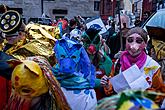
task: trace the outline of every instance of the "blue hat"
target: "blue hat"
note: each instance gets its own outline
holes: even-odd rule
[[[99,31],[103,30],[102,29],[102,27],[98,24],[92,24],[89,28],[89,29],[93,29]]]

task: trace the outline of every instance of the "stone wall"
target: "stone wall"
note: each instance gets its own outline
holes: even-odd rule
[[[62,16],[64,16],[70,19],[71,18],[73,18],[75,16],[80,15],[84,17],[98,16],[99,15],[99,11],[94,11],[94,0],[54,0],[56,1],[52,1],[52,3],[45,1],[44,4],[44,12],[50,16],[52,17],[59,16],[61,15],[58,14],[54,14],[52,13],[52,9],[63,9],[68,11],[68,12],[65,16],[65,14],[63,15],[62,13]]]
[[[80,15],[84,17],[98,16],[99,15],[99,11],[94,11],[94,0],[54,0],[55,1],[43,1],[43,10],[45,14],[49,16],[50,16],[53,20],[55,16],[64,16],[69,19],[73,18],[75,16]],[[9,6],[9,7],[16,8],[22,8],[23,10],[23,17],[27,20],[31,17],[41,17],[41,0],[0,0],[0,3],[3,3]],[[56,15],[51,12],[53,12],[52,10],[55,9],[60,9],[67,10],[67,14],[56,14]],[[99,0],[95,0],[96,1],[101,1]]]

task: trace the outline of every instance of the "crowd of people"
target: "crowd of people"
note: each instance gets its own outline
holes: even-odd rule
[[[79,110],[93,110],[97,109],[98,101],[105,101],[102,99],[121,93],[126,90],[138,90],[151,91],[155,92],[156,97],[153,102],[157,105],[149,107],[152,109],[159,109],[164,107],[163,101],[165,96],[165,85],[163,81],[160,65],[148,54],[148,50],[146,50],[147,44],[149,39],[148,34],[145,30],[140,27],[127,28],[127,22],[122,21],[122,27],[119,33],[115,28],[115,23],[113,20],[108,22],[110,26],[108,26],[108,35],[105,36],[100,34],[102,27],[98,24],[92,24],[87,29],[85,20],[80,15],[70,20],[62,18],[55,22],[51,26],[33,23],[25,24],[22,22],[21,17],[18,12],[11,10],[5,10],[0,19],[0,30],[1,34],[0,39],[0,83],[0,109],[3,110]],[[137,110],[138,110],[142,107],[146,108],[146,104],[141,104],[140,101],[136,101],[140,106],[135,105]],[[138,100],[144,99],[142,95]],[[123,49],[120,49],[121,45],[123,45]],[[122,35],[122,44],[120,38]]]

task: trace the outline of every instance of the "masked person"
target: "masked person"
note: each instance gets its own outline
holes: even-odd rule
[[[82,44],[84,43],[81,41],[81,39],[82,31],[78,29],[73,29],[70,33],[70,39],[74,41],[75,42]]]
[[[18,48],[24,44],[25,39],[24,32],[23,32],[25,27],[24,26],[21,20],[21,16],[20,15],[17,11],[11,10],[6,10],[2,15],[0,19],[0,31],[1,31],[3,36],[4,42],[2,42],[3,46],[1,51],[0,52],[0,75],[1,87],[0,92],[2,95],[2,100],[0,99],[1,103],[2,101],[0,108],[2,107],[3,109],[6,104],[2,104],[5,103],[7,103],[11,92],[11,84],[10,82],[12,70],[9,65],[8,65],[6,61],[10,59],[13,59],[17,57],[15,57],[13,52],[15,52]],[[19,54],[19,53],[20,52],[16,53]],[[24,54],[25,56],[25,53]]]
[[[38,55],[44,56],[49,59],[49,58],[52,60],[48,60],[54,63],[55,63],[53,59],[50,58],[52,54],[53,55],[52,47],[51,49],[51,44],[55,40],[51,35],[42,28],[37,28],[33,26],[36,30],[35,31],[38,29],[39,31],[36,32],[41,32],[43,36],[40,35],[35,33],[35,35],[35,36],[30,33],[34,33],[34,32],[29,29],[29,34],[26,34],[25,31],[25,26],[21,19],[21,15],[16,11],[12,10],[7,10],[7,11],[3,13],[0,19],[0,31],[2,32],[4,40],[2,49],[0,52],[0,76],[4,76],[3,77],[1,81],[1,85],[2,89],[0,91],[3,95],[2,100],[0,98],[0,101],[5,102],[3,101],[7,102],[8,99],[6,99],[10,96],[11,88],[10,81],[12,70],[6,61],[10,59],[26,59],[26,57]],[[2,107],[3,108],[5,104],[1,103]],[[31,25],[28,27],[32,28]],[[10,94],[5,94],[5,93],[9,93]],[[50,44],[50,42],[47,41],[51,41],[51,42]],[[37,39],[36,37],[37,35]]]
[[[4,34],[0,28],[0,95],[1,93],[0,102],[0,109],[3,110],[1,109],[5,108],[6,105],[10,96],[11,90],[11,85],[10,78],[12,70],[7,63],[6,60],[8,60],[12,58],[13,58],[13,57],[3,52],[4,44]],[[0,8],[1,12],[5,13],[9,8],[9,7],[3,4],[0,4]]]
[[[2,51],[12,56],[17,59],[26,59],[26,57],[38,55],[39,56],[43,56],[47,58],[51,64],[52,65],[56,64],[55,63],[55,59],[52,59],[55,57],[51,57],[54,55],[53,49],[52,51],[57,36],[58,37],[60,33],[58,28],[56,27],[49,26],[37,24],[33,24],[33,23],[25,25],[22,21],[21,16],[19,13],[13,10],[9,10],[3,14],[0,20],[1,25],[0,26],[0,30],[5,34],[5,38],[6,42],[4,43],[5,45]]]
[[[108,88],[109,88],[109,91],[114,91],[118,93],[121,92],[126,89],[139,90],[137,89],[148,90],[153,90],[153,91],[165,93],[165,86],[162,79],[162,75],[160,71],[160,65],[148,55],[146,54],[145,49],[147,45],[148,37],[148,36],[147,32],[143,29],[139,27],[136,27],[129,30],[126,35],[126,50],[122,52],[120,56],[119,63],[121,65],[118,65],[119,71],[115,71],[115,73],[116,75],[108,80],[109,78],[106,76],[103,77],[101,81],[102,84]],[[159,105],[163,97],[160,97],[155,100]]]
[[[105,94],[106,88],[101,87],[100,80],[104,75],[109,76],[111,72],[112,66],[112,62],[109,56],[108,55],[110,51],[109,47],[106,44],[104,38],[103,40],[100,34],[99,36],[99,33],[101,30],[102,29],[100,25],[96,24],[93,24],[84,32],[82,36],[83,42],[83,44],[87,52],[91,62],[95,67],[96,69],[96,74],[95,87],[96,95],[98,100],[108,95]]]
[[[52,70],[55,76],[61,85],[61,88],[64,93],[67,100],[72,110],[95,110],[97,103],[96,94],[94,90],[95,81],[94,68],[91,64],[88,56],[85,50],[82,45],[71,40],[66,38],[67,39],[62,39],[57,41],[55,46],[54,49],[56,58],[58,63],[52,68]]]
[[[70,108],[67,102],[58,82],[52,73],[50,64],[49,63],[44,57],[39,56],[35,56],[33,57],[29,57],[28,56],[26,60],[9,60],[8,62],[14,69],[12,73],[11,81],[12,83],[12,92],[6,109],[13,110],[70,110]]]

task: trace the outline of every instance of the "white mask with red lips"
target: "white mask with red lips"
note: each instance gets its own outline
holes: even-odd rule
[[[134,57],[139,55],[145,48],[147,45],[144,41],[142,37],[138,34],[136,33],[134,33],[130,35],[126,38],[126,49],[129,53],[130,55]]]

